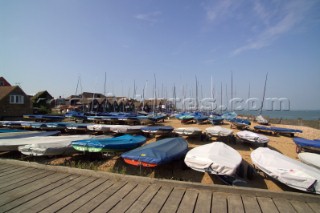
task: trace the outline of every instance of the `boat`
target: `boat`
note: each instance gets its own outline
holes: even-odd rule
[[[95,132],[99,132],[106,133],[111,131],[110,128],[111,130],[111,125],[101,124],[89,124],[91,125],[87,125],[87,129],[90,131]]]
[[[168,134],[172,132],[174,128],[171,126],[146,126],[141,128],[141,131],[146,134],[157,135],[163,135]]]
[[[13,128],[13,129],[17,129],[24,128],[21,126],[27,123],[28,124],[31,122],[25,121],[0,121],[2,127]]]
[[[203,124],[208,122],[209,116],[206,116],[204,115],[200,112],[195,112],[191,115],[193,115],[194,119],[195,120],[197,124]]]
[[[231,184],[237,179],[236,176],[237,171],[242,162],[242,158],[238,151],[229,146],[222,142],[215,142],[199,146],[192,149],[186,154],[184,161],[187,166],[196,171],[203,172],[207,172],[207,173],[216,175],[220,178],[226,183]]]
[[[137,134],[141,133],[141,128],[142,128],[146,126],[137,126],[121,125],[111,125],[110,127],[110,131],[118,134]]]
[[[280,134],[291,135],[289,136],[293,137],[295,133],[302,133],[302,130],[296,129],[285,128],[270,126],[271,127],[266,126],[262,126],[256,125],[258,126],[254,126],[255,131],[270,133],[275,134]]]
[[[255,121],[259,124],[264,125],[269,125],[269,121],[262,116],[263,115],[259,115],[255,117]]]
[[[237,117],[237,114],[234,112],[227,112],[223,114],[222,113],[221,117],[226,120],[231,120]]]
[[[245,129],[250,128],[248,127],[252,124],[251,123],[250,121],[246,119],[235,118],[228,121],[232,124],[230,125],[233,126],[239,129]]]
[[[236,136],[239,142],[242,142],[254,144],[263,144],[263,146],[267,146],[268,142],[269,142],[269,138],[263,135],[258,134],[250,131],[244,130],[246,131],[240,131],[236,133]]]
[[[22,118],[38,121],[60,121],[64,119],[66,117],[62,116],[54,115],[50,115],[34,114],[27,114],[22,116],[24,117]]]
[[[65,131],[67,127],[70,123],[64,122],[49,122],[51,123],[46,123],[46,126],[41,128],[43,129],[41,130],[54,130]]]
[[[0,133],[8,133],[21,132],[24,133],[22,132],[26,132],[26,130],[16,129],[1,128],[0,129]]]
[[[299,153],[302,151],[306,150],[317,151],[315,152],[320,152],[320,139],[310,140],[308,139],[295,137],[293,140],[296,145],[296,152]]]
[[[17,132],[1,133],[0,136],[0,147],[1,145],[1,141],[3,141],[5,139],[11,139],[26,138],[30,137],[45,136],[52,136],[59,135],[62,133],[59,131],[25,131],[23,132]]]
[[[67,131],[65,132],[86,132],[87,130],[87,128],[88,124],[82,123],[71,123],[67,125],[65,130]]]
[[[215,126],[213,127],[209,127],[205,129],[205,134],[210,137],[227,137],[233,135],[233,130],[229,129],[219,126]]]
[[[184,157],[187,152],[188,148],[188,144],[184,138],[178,137],[172,138],[167,138],[151,143],[130,151],[122,154],[121,156],[127,164],[137,166],[150,167],[154,167],[171,162],[172,161],[180,159]]]
[[[143,136],[137,135],[139,136],[134,136],[126,134],[121,136],[111,138],[107,137],[103,138],[95,138],[83,140],[77,140],[72,142],[71,144],[74,149],[78,151],[87,152],[121,152],[129,150],[136,148],[140,146],[146,142],[146,138]]]
[[[314,167],[318,169],[319,169],[319,173],[320,171],[320,154],[316,153],[304,152],[303,153],[299,153],[298,156],[298,157],[302,162]]]
[[[194,119],[194,115],[191,114],[193,113],[183,112],[178,114],[177,113],[176,118],[182,122],[180,123],[188,123],[193,121]]]
[[[219,125],[223,123],[224,118],[223,118],[220,116],[212,115],[214,116],[210,116],[209,119],[208,119],[211,124],[215,125]]]
[[[263,172],[267,175],[279,181],[288,186],[302,191],[320,194],[320,173],[318,169],[286,156],[276,151],[270,149],[266,147],[260,147],[251,152],[251,158],[254,166]]]
[[[88,135],[73,135],[71,136],[57,136],[53,138],[49,137],[45,138],[42,139],[43,143],[35,143],[31,141],[29,142],[32,144],[23,145],[18,147],[18,149],[22,154],[32,156],[46,156],[65,155],[69,155],[74,153],[77,151],[71,146],[71,142],[74,140],[87,139],[92,137]],[[33,140],[37,142],[39,141],[37,140]]]
[[[202,130],[196,127],[182,127],[174,129],[174,133],[178,134],[180,136],[198,136],[202,134]]]

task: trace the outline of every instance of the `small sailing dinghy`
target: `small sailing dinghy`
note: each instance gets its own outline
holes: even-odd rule
[[[278,127],[270,126],[272,127],[262,126],[254,126],[255,131],[270,133],[277,134],[284,134],[289,135],[293,137],[295,133],[302,133],[302,130],[297,129],[293,129],[287,128]]]
[[[230,125],[233,126],[239,129],[245,129],[250,128],[248,127],[252,124],[251,123],[250,121],[246,119],[235,118],[228,121],[232,124]]]
[[[311,140],[308,139],[295,137],[293,140],[296,145],[296,152],[299,153],[304,150],[310,150],[318,152],[320,152],[320,141],[319,139]]]
[[[99,152],[121,152],[129,150],[136,148],[140,146],[146,142],[146,138],[143,136],[122,135],[122,136],[111,138],[107,137],[103,138],[94,138],[82,140],[77,140],[72,142],[72,147],[78,151]]]
[[[21,153],[25,155],[36,156],[50,156],[63,155],[67,155],[75,153],[76,151],[71,145],[71,141],[76,140],[87,139],[91,137],[90,135],[74,135],[70,136],[57,136],[53,138],[54,140],[50,139],[51,142],[46,142],[47,137],[42,141],[45,143],[34,143],[21,146],[18,147],[18,149]]]
[[[0,136],[0,145],[1,147],[1,143],[5,140],[3,139],[11,139],[26,138],[30,137],[45,136],[55,136],[60,134],[62,132],[58,131],[24,131],[22,132],[15,132],[1,133]]]
[[[96,132],[101,132],[106,133],[111,131],[110,128],[111,130],[111,125],[101,124],[90,124],[92,125],[88,125],[87,128],[89,131]]]
[[[260,170],[269,176],[283,183],[288,186],[300,190],[320,194],[320,173],[318,169],[286,156],[278,152],[265,147],[260,147],[251,152],[251,158],[254,165]]]
[[[229,129],[219,126],[215,126],[213,127],[209,127],[205,129],[205,132],[208,137],[224,137],[231,136],[233,134],[233,130]]]
[[[182,127],[174,129],[174,132],[180,136],[198,136],[202,134],[202,130],[196,127]]]
[[[210,174],[218,175],[225,183],[231,184],[237,178],[235,178],[237,170],[240,165],[242,161],[242,158],[238,151],[229,146],[222,142],[215,142],[213,143],[207,144],[196,147],[190,150],[186,155],[184,161],[188,167],[194,170],[201,172],[207,172]]]
[[[303,152],[304,153],[300,153],[299,152],[298,157],[302,162],[312,166],[318,169],[319,169],[319,173],[320,171],[320,154],[315,153]]]
[[[110,127],[110,131],[116,133],[121,134],[119,133],[124,134],[136,134],[141,133],[141,128],[146,126],[137,126],[121,125],[111,125]]]
[[[265,125],[269,125],[269,124],[268,120],[263,117],[262,115],[258,115],[258,117],[257,115],[255,119],[258,124]]]
[[[168,134],[172,132],[174,128],[171,126],[146,126],[141,128],[141,131],[146,134],[157,135],[163,135]]]
[[[171,161],[180,159],[184,157],[187,152],[188,148],[188,144],[183,138],[179,137],[169,138],[164,139],[151,143],[130,151],[122,154],[121,156],[127,164],[137,166],[150,167],[154,167],[171,162]]]
[[[238,139],[239,142],[242,142],[254,144],[263,144],[263,146],[267,146],[268,142],[269,142],[269,138],[263,135],[258,134],[253,132],[248,131],[244,130],[246,131],[240,131],[236,133],[236,135]]]

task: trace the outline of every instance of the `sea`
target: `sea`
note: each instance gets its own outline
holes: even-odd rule
[[[320,120],[320,110],[290,110],[286,111],[282,110],[283,111],[262,111],[262,115],[266,117],[272,118],[293,119],[312,120]],[[260,114],[260,111],[237,111],[235,112],[239,115],[252,115],[256,116],[256,115]]]

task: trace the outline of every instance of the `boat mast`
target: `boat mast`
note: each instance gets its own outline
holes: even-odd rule
[[[198,111],[198,85],[197,76],[195,76],[196,84],[196,111]]]
[[[260,116],[262,113],[262,111],[264,103],[266,89],[266,85],[268,76],[268,74],[267,72],[265,80],[264,89],[262,103],[260,111]]]
[[[222,88],[222,81],[221,84],[221,107],[220,105],[221,110],[221,114],[222,114],[222,110],[223,106],[222,108],[223,105],[223,101],[222,103],[223,99],[222,101],[223,97]]]
[[[156,101],[157,103],[156,96],[156,77],[154,73],[154,83],[155,81],[154,88],[154,102],[153,113],[155,116]]]
[[[212,103],[212,111],[213,113],[214,104],[213,100],[214,102],[214,94],[213,83],[213,79],[211,75],[211,97],[212,101],[211,99]]]
[[[232,102],[233,98],[233,73],[231,70],[231,92],[230,90],[231,96],[231,100],[230,98],[231,102],[230,107],[230,111],[233,111],[233,100]]]

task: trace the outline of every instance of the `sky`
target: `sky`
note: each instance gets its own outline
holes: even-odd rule
[[[224,100],[231,97],[231,75],[233,79],[232,97],[248,98],[250,84],[250,97],[262,98],[265,78],[268,72],[266,98],[287,98],[290,102],[291,109],[320,109],[320,0],[206,0],[85,0],[0,0],[0,75],[6,78],[12,85],[19,85],[26,93],[31,95],[46,89],[54,97],[65,97],[83,92],[110,93],[119,96],[134,96],[134,86],[137,94],[142,94],[144,89],[146,97],[153,98],[155,86],[157,97],[173,97],[174,86],[178,97],[194,97],[196,92],[196,77],[198,82],[198,94],[201,98],[210,97],[212,87],[217,100],[221,99],[221,87]]]

